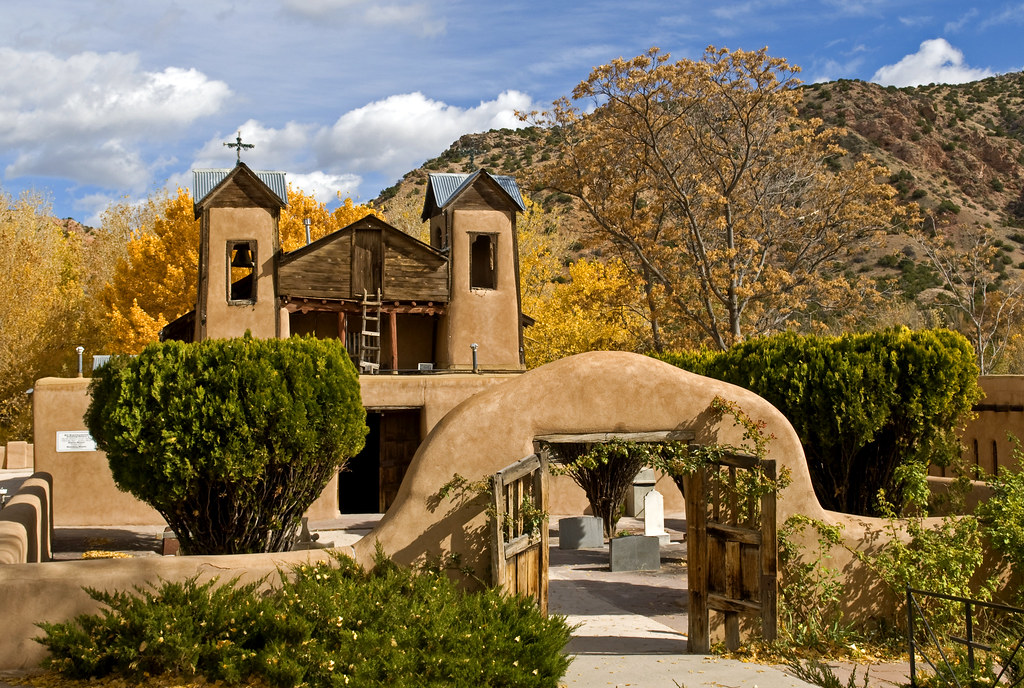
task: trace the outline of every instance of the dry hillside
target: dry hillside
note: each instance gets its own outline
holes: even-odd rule
[[[892,173],[889,180],[905,202],[917,202],[927,215],[939,220],[938,224],[987,224],[995,229],[1001,240],[1002,261],[1010,272],[1024,270],[1024,73],[1013,73],[961,85],[934,85],[899,89],[858,81],[843,80],[805,86],[801,116],[821,118],[826,124],[842,126],[848,132],[841,142],[853,157],[865,153],[884,163]],[[384,191],[375,203],[399,200],[421,202],[428,172],[468,172],[480,167],[497,174],[511,174],[527,181],[532,166],[555,155],[558,142],[557,132],[531,128],[516,130],[505,129],[461,136],[442,155],[407,173],[397,184]],[[935,283],[907,240],[892,235],[850,269],[888,277],[900,277],[902,287],[912,295]],[[547,207],[560,206],[568,212],[565,229],[573,229],[572,208],[569,197],[523,188],[532,198]],[[579,242],[570,244],[576,254],[588,252]]]

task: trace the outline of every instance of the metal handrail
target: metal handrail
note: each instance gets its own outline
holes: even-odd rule
[[[914,595],[943,599],[964,604],[965,637],[947,636],[950,641],[966,646],[968,658],[968,668],[972,676],[975,670],[975,649],[990,652],[994,650],[991,646],[977,642],[974,637],[973,609],[984,608],[1009,613],[1024,614],[1024,609],[994,602],[988,602],[959,596],[916,589],[906,585],[907,609],[908,647],[910,671],[910,684],[912,688],[916,687],[916,647],[920,645],[915,640],[914,614],[915,608],[923,623],[925,630],[938,652],[956,686],[962,688],[942,647]],[[1002,664],[1002,669],[994,681],[998,685],[1024,643],[1024,637],[1021,637],[1010,654]],[[934,662],[922,650],[921,655],[938,678],[940,673]],[[1019,685],[1024,679],[1024,674],[1011,684],[1009,688]]]

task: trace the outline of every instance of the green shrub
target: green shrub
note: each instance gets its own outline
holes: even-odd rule
[[[51,651],[50,667],[72,678],[118,674],[131,679],[168,672],[234,683],[255,678],[275,686],[461,686],[493,686],[556,687],[571,660],[562,651],[572,632],[561,616],[545,617],[528,598],[502,595],[494,589],[473,593],[461,592],[445,574],[435,571],[412,572],[381,559],[369,574],[341,554],[335,562],[298,566],[282,578],[282,588],[261,596],[254,585],[247,586],[165,582],[157,589],[110,595],[89,591],[109,608],[100,614],[82,616],[65,624],[40,624],[47,634],[39,641]]]
[[[897,519],[891,513],[885,529],[890,539],[874,556],[857,551],[853,553],[870,566],[886,585],[900,611],[894,621],[899,628],[906,629],[905,591],[908,586],[924,591],[984,600],[991,599],[994,583],[989,579],[973,585],[983,561],[984,550],[978,520],[972,516],[944,516],[937,525],[929,526],[923,518],[917,516],[906,519]],[[935,632],[945,634],[960,629],[963,622],[963,607],[961,603],[933,597],[923,597],[917,601]],[[910,540],[899,537],[904,529]]]
[[[1000,554],[1014,576],[1019,580],[1024,573],[1024,459],[1019,442],[1015,442],[1014,451],[1014,458],[1017,464],[1017,470],[1003,471],[998,475],[990,477],[987,481],[993,492],[992,496],[978,505],[977,514],[984,533],[992,545]],[[1024,600],[1024,594],[1017,591],[1017,602]]]
[[[845,583],[838,568],[831,566],[832,550],[842,544],[840,527],[799,515],[790,517],[779,529],[779,569],[781,576],[778,604],[781,642],[785,644],[825,653],[845,646],[855,635],[852,625],[844,621],[840,604],[845,594]],[[817,533],[815,550],[806,550],[797,544],[797,540],[808,527]]]
[[[854,334],[837,337],[802,336],[788,333],[746,341],[723,352],[682,352],[660,356],[663,360],[688,370],[747,388],[768,400],[786,416],[800,437],[817,497],[826,509],[864,515],[881,514],[877,496],[882,489],[893,503],[903,504],[904,489],[924,490],[924,474],[930,461],[942,465],[960,456],[958,432],[981,393],[977,385],[978,370],[970,344],[961,335],[945,330],[915,331],[899,328],[866,334]]]
[[[215,580],[200,584],[193,578],[181,583],[164,582],[158,587],[136,587],[133,592],[104,592],[87,588],[89,595],[107,607],[99,614],[81,615],[71,622],[39,625],[47,634],[39,641],[52,653],[45,665],[70,678],[81,679],[115,673],[136,676],[170,673],[186,676],[202,675],[210,679],[237,682],[257,672],[267,648],[273,642],[284,641],[300,643],[308,638],[308,629],[296,620],[277,618],[272,603],[256,594],[258,583],[239,586],[234,581],[218,587]]]
[[[91,383],[92,400],[85,419],[99,447],[106,452],[117,487],[152,505],[173,529],[185,554],[213,554],[286,550],[302,514],[323,490],[333,473],[362,448],[366,430],[357,374],[340,341],[315,339],[261,340],[248,337],[230,340],[211,340],[194,344],[171,342],[149,345],[138,357],[114,357]]]

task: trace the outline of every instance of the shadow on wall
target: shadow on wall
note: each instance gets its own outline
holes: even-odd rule
[[[430,499],[457,474],[471,481],[483,480],[533,451],[533,439],[540,435],[685,430],[695,433],[696,442],[742,445],[742,429],[709,408],[716,395],[734,401],[751,417],[767,422],[766,432],[775,436],[768,455],[790,470],[793,479],[779,503],[779,522],[798,512],[823,520],[827,516],[815,498],[799,438],[787,420],[771,404],[747,390],[718,381],[704,378],[645,356],[621,352],[591,352],[556,361],[471,397],[450,412],[420,445],[394,504],[370,536],[356,546],[357,557],[363,565],[371,565],[376,542],[400,564],[416,564],[455,554],[482,580],[490,580],[487,546],[466,538],[465,533],[487,533],[486,515],[481,504],[448,498],[446,504],[432,505]]]

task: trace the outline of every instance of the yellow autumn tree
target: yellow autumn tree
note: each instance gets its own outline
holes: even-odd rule
[[[126,223],[132,226],[125,254],[102,293],[102,300],[107,316],[110,351],[116,353],[136,353],[156,339],[166,324],[196,307],[200,236],[199,221],[194,217],[193,200],[188,189],[179,188],[176,195],[160,194],[135,207],[127,203],[112,207],[104,216],[105,225],[109,220],[111,232],[121,231]],[[310,218],[313,241],[370,214],[380,216],[379,212],[369,206],[355,204],[348,198],[334,211],[329,211],[323,203],[288,185],[288,205],[280,214],[279,231],[282,250],[293,250],[305,244],[304,218]]]
[[[38,195],[26,193],[15,199],[0,189],[0,289],[4,297],[0,301],[0,444],[12,439],[31,439],[31,398],[26,394],[38,377],[71,373],[76,355],[74,350],[81,332],[78,327],[83,294],[79,278],[81,265],[81,236],[69,234],[53,219],[48,204]]]
[[[521,298],[524,312],[529,313],[536,308],[539,302],[547,299],[557,282],[563,281],[567,271],[563,264],[569,242],[568,237],[559,231],[559,218],[525,195],[523,199],[526,209],[517,219],[517,240],[519,260]]]
[[[340,191],[337,196],[343,203],[330,213],[335,223],[335,229],[341,229],[368,215],[372,215],[378,218],[386,221],[385,215],[377,209],[373,207],[372,203],[362,204],[355,204],[353,200],[349,197],[342,199]]]
[[[304,219],[310,219],[310,229],[311,241],[315,241],[369,215],[384,219],[384,215],[370,204],[355,204],[351,198],[343,198],[338,194],[341,204],[332,211],[322,202],[288,184],[288,206],[282,211],[279,223],[279,232],[282,251],[292,251],[306,244]]]
[[[595,350],[636,350],[641,344],[637,333],[643,325],[637,307],[640,297],[635,281],[626,266],[619,260],[608,261],[578,260],[569,267],[568,281],[554,284],[546,296],[534,299],[524,298],[524,311],[537,321],[524,334],[527,367],[532,368],[569,355]]]
[[[664,325],[698,331],[706,343],[723,349],[745,338],[810,322],[825,321],[862,303],[870,303],[872,286],[846,278],[841,265],[851,252],[863,249],[870,238],[907,216],[882,176],[885,170],[868,160],[837,166],[844,152],[836,143],[842,131],[797,116],[798,68],[763,51],[729,51],[710,47],[701,60],[672,60],[655,48],[633,59],[618,59],[596,69],[567,97],[555,102],[551,111],[532,117],[541,124],[558,127],[563,138],[558,157],[540,169],[539,185],[572,196],[586,215],[585,228],[592,239],[617,254],[641,280],[654,349],[665,349]]]
[[[149,343],[157,340],[161,327],[195,307],[198,278],[199,221],[195,219],[192,198],[188,189],[178,188],[176,196],[163,194],[150,198],[140,206],[141,215],[128,244],[126,254],[119,262],[102,296],[107,313],[110,348],[112,353],[137,353]],[[123,209],[113,208],[103,218],[113,220],[123,216]]]
[[[643,327],[637,303],[640,295],[625,265],[617,259],[606,263],[578,260],[567,268],[563,264],[570,238],[560,231],[559,218],[525,196],[526,209],[517,220],[521,294],[523,311],[537,322],[523,333],[527,365],[532,368],[565,356],[592,350],[635,350],[642,347],[638,333]]]

